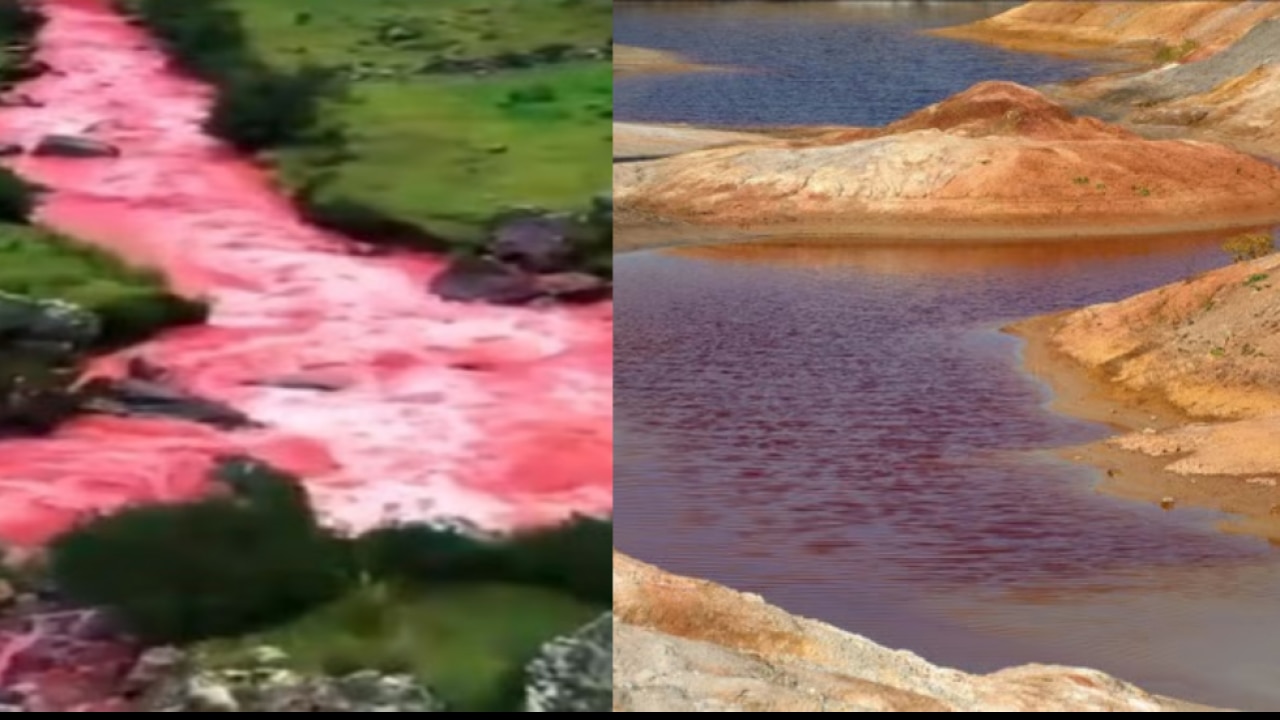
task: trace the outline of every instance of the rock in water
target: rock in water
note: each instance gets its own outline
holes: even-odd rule
[[[524,304],[542,296],[534,277],[524,272],[491,259],[463,257],[457,259],[445,270],[430,282],[430,291],[446,300],[465,302],[485,302],[514,305]]]
[[[167,417],[205,424],[222,429],[229,430],[259,427],[252,419],[235,409],[215,401],[198,397],[159,382],[130,378],[117,380],[96,380],[86,386],[86,392],[92,396],[84,402],[84,410],[110,415]]]
[[[51,134],[43,137],[32,150],[31,155],[39,157],[91,158],[117,157],[121,154],[119,148],[109,143],[82,136]]]
[[[502,221],[494,232],[488,250],[496,259],[532,273],[558,273],[568,269],[572,259],[572,249],[569,242],[571,220],[568,216],[546,215],[522,215]]]
[[[613,689],[613,614],[606,614],[574,633],[546,644],[528,667],[529,684],[527,688],[526,712],[611,712]]]

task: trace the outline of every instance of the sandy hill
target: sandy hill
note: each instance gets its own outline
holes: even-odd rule
[[[1090,118],[1077,117],[1034,90],[1009,82],[986,82],[882,128],[835,130],[797,139],[768,138],[682,154],[660,160],[614,165],[615,196],[623,222],[654,219],[755,230],[942,239],[1108,236],[1184,232],[1280,222],[1280,169],[1220,145],[1182,140],[1146,140],[1122,128]]]

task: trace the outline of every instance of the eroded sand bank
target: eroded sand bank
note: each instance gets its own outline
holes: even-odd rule
[[[1280,256],[1274,255],[1250,262],[1237,264],[1119,301],[1033,319],[1012,326],[1010,330],[1028,341],[1026,367],[1053,387],[1056,407],[1070,414],[1112,425],[1119,433],[1104,443],[1063,451],[1066,456],[1100,465],[1107,477],[1103,487],[1120,494],[1172,506],[1187,505],[1221,509],[1244,517],[1230,526],[1280,539],[1280,412],[1280,307]]]

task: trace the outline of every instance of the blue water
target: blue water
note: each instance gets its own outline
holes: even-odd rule
[[[684,122],[726,125],[814,124],[882,125],[981,81],[997,79],[1033,85],[1092,74],[1101,67],[1095,63],[1011,52],[979,44],[958,42],[919,34],[920,29],[963,23],[997,13],[1018,3],[813,2],[615,3],[615,42],[674,51],[703,64],[740,68],[741,72],[628,77],[615,82],[615,115],[619,120]]]

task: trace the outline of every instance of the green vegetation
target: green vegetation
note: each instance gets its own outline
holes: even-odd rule
[[[341,538],[317,525],[303,489],[293,478],[246,458],[227,458],[214,474],[221,492],[196,502],[138,507],[88,521],[57,539],[50,548],[50,572],[58,588],[73,602],[109,607],[140,637],[160,643],[210,641],[202,646],[214,662],[229,662],[264,642],[281,646],[301,668],[336,672],[358,668],[411,670],[430,686],[440,689],[458,708],[488,710],[497,699],[512,703],[510,684],[541,643],[578,626],[611,606],[612,525],[606,521],[579,519],[559,527],[492,538],[475,537],[452,530],[415,525],[377,530],[354,538]]]
[[[1166,43],[1162,43],[1157,49],[1154,55],[1155,62],[1162,64],[1166,64],[1174,62],[1178,62],[1184,59],[1200,47],[1198,43],[1191,39],[1184,39],[1179,45],[1170,45]]]
[[[208,124],[210,131],[249,151],[263,151],[276,165],[280,182],[313,221],[370,241],[471,248],[477,245],[492,218],[509,208],[531,206],[560,211],[580,211],[592,194],[610,183],[612,76],[609,62],[612,4],[607,0],[377,0],[336,4],[310,0],[121,0],[167,47],[183,67],[218,86],[221,95]]]
[[[201,646],[201,665],[212,667],[244,667],[253,649],[266,644],[284,650],[295,670],[342,675],[364,668],[387,672],[409,672],[427,683],[461,711],[510,710],[519,703],[505,691],[504,684],[551,637],[570,633],[598,616],[601,610],[558,593],[526,586],[487,584],[445,586],[428,591],[383,584],[364,586],[346,597],[290,623],[259,634],[233,639],[209,641]]]
[[[6,169],[0,168],[0,301],[9,296],[0,306],[5,312],[5,326],[0,328],[0,433],[38,434],[50,431],[79,408],[79,392],[72,389],[76,379],[78,352],[113,349],[137,342],[166,327],[202,321],[208,312],[204,304],[170,294],[161,277],[128,265],[103,252],[29,224],[27,219],[35,203],[36,189]],[[82,313],[72,312],[56,318],[34,300],[64,300],[95,317],[85,324]],[[39,336],[56,342],[42,349],[8,343],[12,338],[22,339],[29,328],[40,328]]]
[[[1264,233],[1252,233],[1237,236],[1230,239],[1223,244],[1223,250],[1231,256],[1234,262],[1244,262],[1260,258],[1275,252],[1274,238],[1270,234]]]
[[[6,89],[12,85],[39,74],[41,66],[31,61],[32,50],[30,41],[43,24],[43,17],[33,9],[33,4],[27,0],[0,0],[0,90]]]

